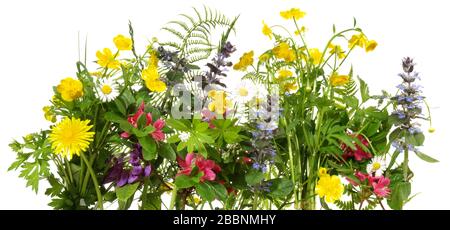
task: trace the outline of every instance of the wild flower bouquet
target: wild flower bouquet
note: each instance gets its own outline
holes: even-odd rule
[[[233,54],[237,47],[228,41],[237,20],[206,8],[202,11],[195,9],[193,16],[182,14],[179,20],[170,22],[163,29],[174,38],[166,43],[153,38],[143,53],[139,54],[135,47],[133,27],[129,26],[129,36],[119,35],[113,38],[114,49],[107,48],[97,51],[96,69],[90,70],[87,62],[78,61],[76,77],[65,77],[53,90],[55,94],[49,105],[44,107],[45,118],[52,123],[49,129],[29,134],[9,146],[19,155],[9,170],[21,170],[20,176],[37,192],[40,180],[46,180],[49,185],[45,193],[53,199],[49,205],[56,209],[103,209],[108,207],[150,209],[315,209],[319,200],[321,208],[360,209],[372,209],[386,202],[393,209],[401,209],[410,198],[412,172],[408,165],[408,158],[413,152],[422,159],[432,163],[437,161],[418,150],[424,141],[424,135],[419,128],[418,119],[432,120],[421,113],[424,100],[417,82],[419,78],[412,59],[405,57],[397,94],[393,96],[384,91],[382,95],[371,95],[366,83],[360,77],[354,78],[352,69],[343,69],[343,65],[352,51],[361,48],[368,52],[373,51],[378,44],[355,25],[338,33],[333,25],[333,36],[322,49],[308,47],[304,37],[306,28],[298,25],[306,13],[294,8],[280,13],[281,17],[291,21],[294,29],[277,26],[270,27],[263,22],[262,33],[274,41],[274,46],[262,53],[255,62],[254,51],[245,52],[238,60]],[[227,87],[226,78],[231,71],[243,74],[236,87]],[[217,42],[210,42],[217,33],[221,35]]]

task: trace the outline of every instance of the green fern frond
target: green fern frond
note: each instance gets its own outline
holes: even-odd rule
[[[195,8],[193,8],[195,14],[192,16],[185,14],[180,14],[180,20],[170,21],[161,29],[174,36],[174,41],[161,43],[161,45],[171,47],[180,52],[180,58],[187,58],[191,63],[207,59],[210,55],[213,49],[222,45],[223,41],[215,47],[211,42],[211,34],[212,30],[225,29],[227,38],[231,30],[233,30],[237,18],[232,20],[216,10],[212,10],[206,7],[203,7],[203,12]]]

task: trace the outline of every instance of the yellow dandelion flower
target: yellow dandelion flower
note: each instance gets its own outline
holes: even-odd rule
[[[124,51],[127,50],[131,50],[132,48],[132,42],[131,38],[126,37],[120,34],[115,37],[114,37],[113,41],[118,50]]]
[[[272,39],[272,33],[273,33],[270,27],[263,21],[262,23],[263,23],[262,33],[267,36],[271,39]]]
[[[69,77],[64,79],[63,78],[60,83],[56,88],[58,93],[60,93],[63,100],[70,102],[82,96],[83,96],[83,85],[81,81]]]
[[[115,59],[118,55],[113,55],[110,49],[109,48],[105,48],[104,47],[103,52],[99,51],[96,52],[96,56],[98,59],[97,63],[102,67],[106,68],[115,69],[119,69],[120,67],[120,63],[119,61]]]
[[[331,75],[330,80],[331,85],[336,87],[337,86],[341,86],[345,85],[350,81],[350,77],[347,75],[339,75],[336,73],[335,73]]]
[[[365,45],[365,51],[368,52],[372,51],[377,47],[378,43],[374,40],[369,40],[371,41],[367,41],[367,43]]]
[[[325,198],[325,201],[331,203],[335,202],[335,201],[340,199],[343,193],[344,189],[344,187],[341,182],[338,176],[334,175],[330,176],[331,175],[323,175],[319,180],[317,183],[316,188],[316,192],[319,196],[321,198]]]
[[[93,140],[94,132],[88,131],[93,127],[89,124],[90,120],[82,120],[75,118],[69,118],[67,117],[53,127],[49,136],[49,139],[52,144],[52,148],[55,154],[60,154],[64,157],[71,159],[73,155],[79,155],[87,149]]]
[[[292,8],[292,9],[285,11],[280,12],[280,16],[284,18],[285,19],[290,19],[295,18],[293,19],[298,20],[302,18],[306,15],[306,13],[297,8]]]

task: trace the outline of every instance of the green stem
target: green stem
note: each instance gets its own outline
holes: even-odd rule
[[[297,193],[296,195],[297,191],[295,188],[296,180],[295,175],[294,160],[292,148],[291,138],[291,134],[289,132],[287,135],[288,148],[289,156],[289,161],[291,173],[291,179],[294,186],[294,194],[295,204],[295,208],[297,208],[299,207],[299,203]],[[284,117],[283,122],[285,127],[287,128],[287,122],[285,118]]]
[[[71,183],[73,184],[74,182],[72,171],[69,163],[67,159],[65,158],[64,157],[64,162],[66,167],[68,171],[69,178]]]
[[[103,200],[102,195],[100,191],[99,185],[97,180],[96,175],[91,166],[88,160],[84,154],[85,153],[81,153],[81,157],[86,164],[88,170],[91,176],[95,189],[97,195],[98,207],[98,208],[102,210],[103,208]]]
[[[403,170],[404,178],[405,183],[408,179],[408,148],[405,148],[404,153],[404,154]]]
[[[172,190],[171,200],[170,203],[169,210],[174,210],[175,205],[177,196],[177,191],[178,193],[176,185],[174,183]]]

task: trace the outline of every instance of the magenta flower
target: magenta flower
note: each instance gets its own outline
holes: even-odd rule
[[[344,144],[342,144],[341,147],[343,149],[344,153],[342,157],[346,160],[353,157],[356,161],[362,161],[366,159],[370,159],[372,158],[372,154],[368,152],[366,152],[357,144],[355,144],[356,148],[356,150],[351,149],[351,148]],[[361,135],[358,135],[357,137],[361,142],[364,146],[368,147],[370,145],[369,144],[368,140]]]
[[[155,141],[162,141],[165,139],[165,135],[162,130],[163,129],[165,125],[165,121],[161,119],[158,119],[154,124],[153,121],[152,115],[151,113],[147,113],[146,115],[145,113],[146,119],[146,126],[152,125],[155,129],[155,130],[151,133],[150,134]],[[138,126],[138,121],[140,117],[144,114],[145,104],[146,103],[142,102],[138,109],[138,111],[133,115],[128,117],[128,121],[133,127],[137,128]],[[127,132],[123,132],[120,136],[123,138],[128,138],[132,135]]]
[[[199,168],[199,172],[203,172],[203,176],[200,179],[201,182],[208,181],[214,181],[216,178],[216,174],[220,172],[221,170],[220,166],[215,163],[214,161],[205,159],[204,160],[203,156],[195,154],[196,153],[188,153],[185,159],[179,158],[177,159],[178,163],[181,168],[182,169],[178,172],[177,176],[181,175],[185,175],[190,176],[192,170],[195,166]]]
[[[379,197],[383,197],[381,198],[387,197],[390,193],[389,185],[390,183],[390,179],[382,176],[379,177],[369,178],[369,181],[372,181],[371,184],[373,188],[373,192]]]

